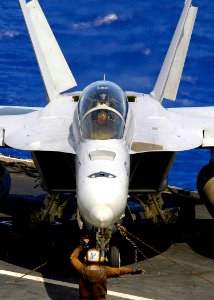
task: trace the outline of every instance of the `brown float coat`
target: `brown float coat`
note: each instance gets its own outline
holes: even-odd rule
[[[73,252],[70,257],[71,262],[74,267],[81,276],[80,280],[79,289],[81,299],[105,299],[107,292],[107,278],[116,277],[126,274],[130,274],[134,271],[130,268],[123,267],[119,268],[114,268],[107,266],[91,265],[85,266],[78,258],[80,253],[82,249],[78,246]]]

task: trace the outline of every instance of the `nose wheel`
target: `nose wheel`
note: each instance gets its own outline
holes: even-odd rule
[[[118,247],[119,246],[113,245],[110,247],[109,254],[109,262],[112,267],[121,267],[121,260],[120,251]]]
[[[107,258],[107,252],[108,254],[108,259],[109,265],[111,265],[113,267],[120,267],[121,265],[121,256],[119,248],[117,245],[109,243],[112,236],[112,229],[110,228],[99,228],[96,233],[96,247],[100,249],[101,256],[105,258]]]

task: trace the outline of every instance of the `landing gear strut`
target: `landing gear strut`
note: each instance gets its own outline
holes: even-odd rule
[[[139,202],[142,208],[145,218],[148,219],[152,220],[152,223],[161,223],[168,224],[175,223],[177,219],[176,213],[178,212],[178,209],[174,209],[168,210],[167,208],[163,208],[164,206],[164,202],[160,192],[158,193],[148,193],[147,192],[145,201],[141,200],[140,196],[135,195],[135,199]]]
[[[98,228],[96,234],[96,247],[100,249],[101,255],[103,257],[106,259],[107,259],[108,256],[108,262],[112,267],[120,267],[121,265],[121,260],[119,247],[115,244],[111,244],[110,241],[110,240],[112,236],[112,228]]]
[[[112,234],[112,229],[110,228],[98,228],[96,232],[96,247],[100,249],[102,258],[103,257],[106,257],[106,254],[109,250],[109,242],[111,238]]]
[[[37,224],[44,222],[53,223],[55,222],[56,218],[61,219],[63,215],[64,211],[65,208],[71,198],[71,196],[70,195],[67,199],[63,199],[63,194],[58,192],[50,192],[52,193],[48,193],[43,203],[43,207],[37,209],[31,214],[30,219],[32,223]]]

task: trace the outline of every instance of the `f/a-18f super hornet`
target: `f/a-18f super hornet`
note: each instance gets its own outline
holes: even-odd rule
[[[162,105],[163,99],[175,100],[188,48],[197,12],[197,8],[191,5],[191,0],[186,0],[179,21],[156,83],[150,94],[146,94],[135,92],[124,92],[119,86],[112,82],[104,80],[92,83],[80,92],[65,92],[76,86],[76,82],[69,68],[37,0],[26,1],[20,0],[20,4],[36,56],[47,93],[48,103],[44,108],[12,107],[0,107],[1,145],[31,151],[33,159],[42,179],[41,185],[49,194],[45,201],[44,216],[41,212],[33,216],[41,222],[47,215],[47,206],[50,219],[58,216],[59,208],[59,193],[75,193],[77,198],[78,218],[81,227],[83,222],[88,228],[97,231],[97,244],[105,251],[108,246],[114,224],[121,223],[127,204],[128,195],[146,194],[145,216],[166,222],[170,219],[170,213],[165,212],[160,197],[161,192],[166,186],[167,177],[175,158],[175,152],[201,147],[214,147],[214,107],[202,108],[177,108],[165,109]],[[211,162],[203,168],[199,175],[198,183],[200,192],[213,215],[214,197],[214,169],[212,157]]]

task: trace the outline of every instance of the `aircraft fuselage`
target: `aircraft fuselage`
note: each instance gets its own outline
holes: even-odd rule
[[[103,228],[109,227],[122,217],[126,206],[127,200],[129,177],[130,161],[128,152],[123,140],[101,141],[88,141],[90,140],[81,142],[78,149],[78,153],[76,157],[76,170],[77,196],[78,206],[81,214],[86,222],[96,227]]]
[[[75,112],[73,128],[73,135],[76,140],[76,173],[77,197],[78,207],[83,218],[90,225],[100,228],[106,228],[112,225],[116,222],[123,216],[127,202],[130,167],[130,160],[127,142],[124,136],[128,111],[128,101],[124,92],[116,85],[107,81],[99,81],[90,85],[83,91],[79,101],[78,106]]]

